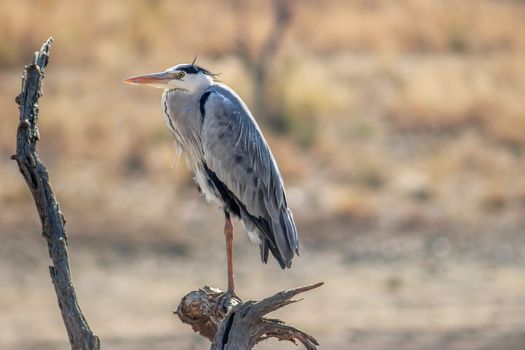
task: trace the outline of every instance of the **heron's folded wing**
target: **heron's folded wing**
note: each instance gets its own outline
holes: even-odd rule
[[[279,250],[287,262],[291,260],[298,249],[297,234],[291,211],[287,207],[283,182],[275,161],[265,140],[255,121],[246,107],[242,102],[231,90],[221,87],[215,87],[208,96],[203,107],[202,142],[204,158],[207,165],[237,198],[244,206],[250,215],[266,220],[270,232],[263,232],[273,236]]]

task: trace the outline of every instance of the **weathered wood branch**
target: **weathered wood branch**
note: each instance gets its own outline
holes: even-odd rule
[[[52,38],[49,38],[44,44],[39,52],[35,53],[32,64],[26,66],[22,79],[22,90],[15,100],[19,105],[20,115],[17,137],[16,154],[12,156],[16,162],[33,196],[42,226],[42,233],[48,244],[49,252],[52,264],[49,269],[72,350],[100,350],[100,340],[90,329],[88,324],[79,307],[71,276],[68,259],[65,225],[66,220],[60,210],[58,202],[50,186],[48,173],[45,166],[38,157],[37,143],[39,139],[38,120],[38,101],[42,94],[41,89],[44,72],[48,62]]]
[[[299,301],[291,299],[296,295],[321,286],[322,282],[281,292],[260,301],[249,301],[243,302],[233,297],[226,306],[226,313],[219,307],[221,291],[207,286],[196,291],[191,292],[184,296],[175,312],[183,323],[190,324],[193,330],[212,341],[211,350],[242,350],[251,349],[258,343],[271,337],[296,343],[301,342],[307,350],[315,350],[319,344],[316,339],[304,332],[279,320],[263,317],[269,313],[287,305]]]

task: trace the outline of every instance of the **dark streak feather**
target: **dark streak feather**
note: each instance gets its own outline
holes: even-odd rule
[[[205,104],[208,98],[212,92],[210,91],[206,91],[201,97],[199,101],[199,106],[201,114],[202,120],[203,121],[204,121],[205,115]]]

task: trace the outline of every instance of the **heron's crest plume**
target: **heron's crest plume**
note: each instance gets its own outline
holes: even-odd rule
[[[217,77],[221,74],[219,73],[215,73],[198,65],[194,64],[198,58],[196,54],[191,64],[187,64],[179,65],[177,68],[177,70],[183,71],[188,74],[194,74],[201,73],[211,77],[214,81],[219,81]]]

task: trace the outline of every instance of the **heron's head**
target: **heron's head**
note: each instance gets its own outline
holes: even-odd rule
[[[194,64],[179,64],[162,72],[135,76],[124,80],[125,83],[137,85],[145,85],[157,88],[168,89],[176,89],[192,93],[205,88],[212,84],[216,75],[205,69]]]

